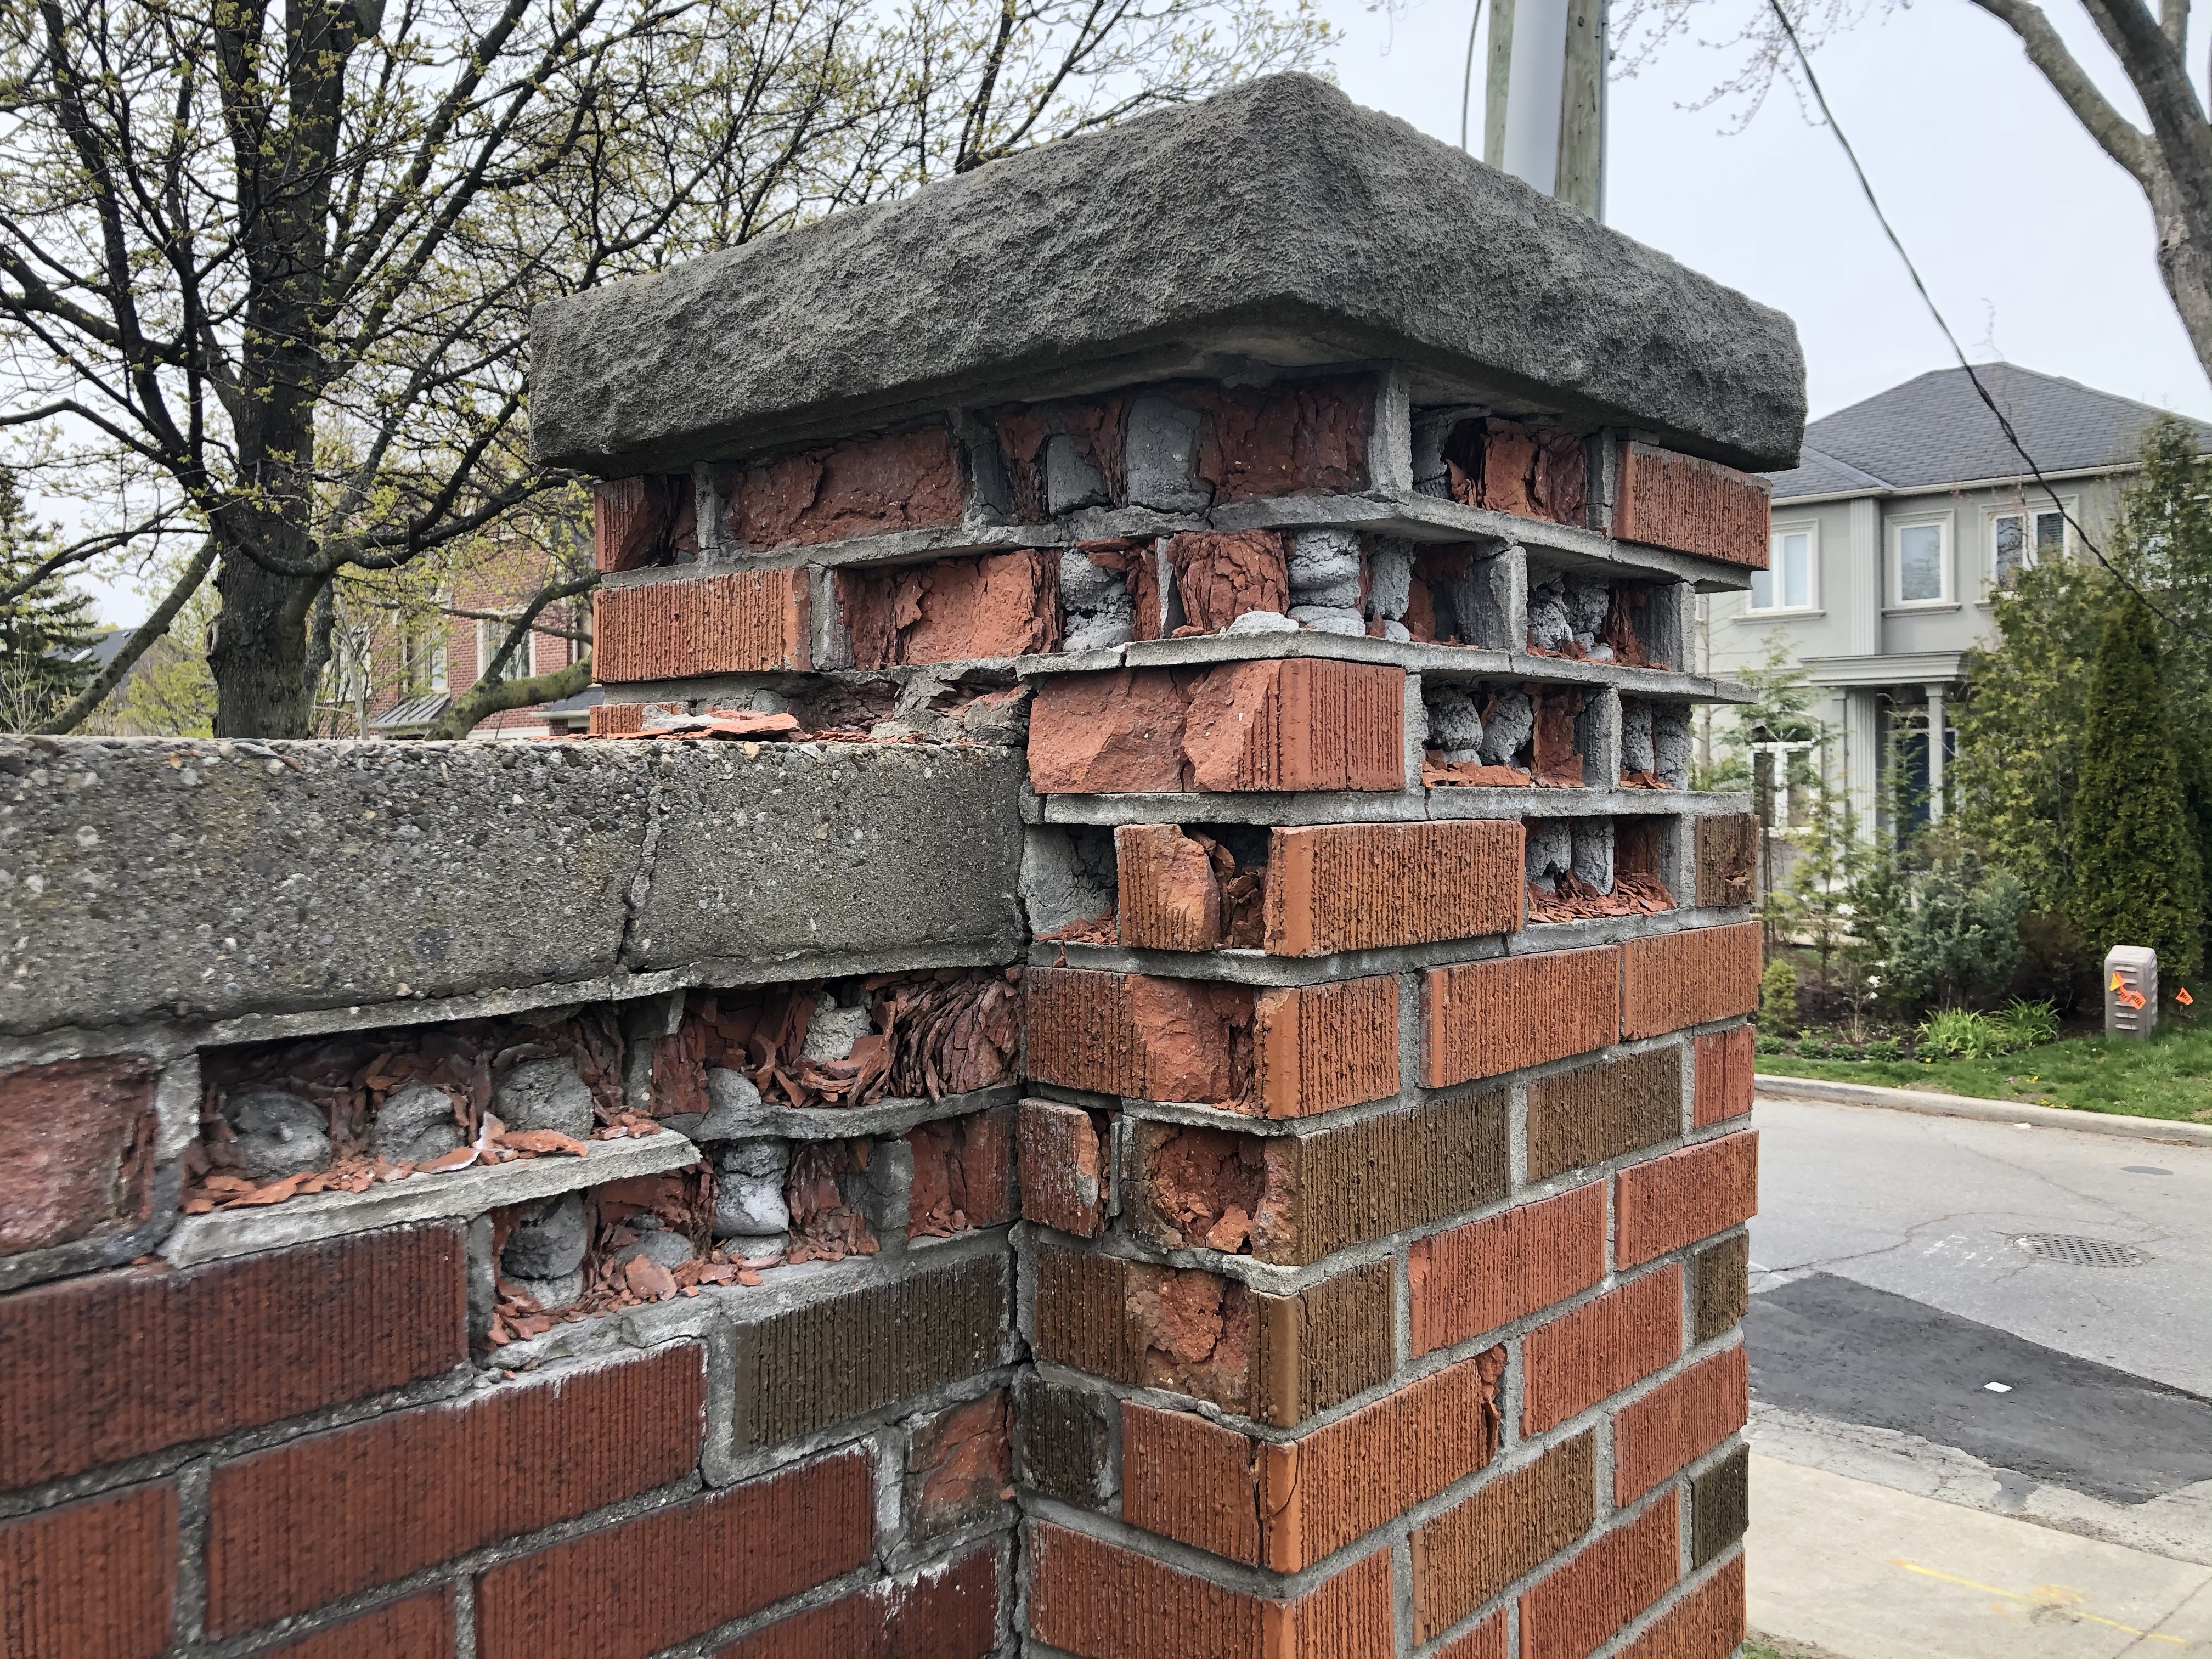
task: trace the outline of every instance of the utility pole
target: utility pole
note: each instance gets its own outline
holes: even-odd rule
[[[1607,51],[1606,0],[1490,0],[1491,17],[1485,96],[1484,161],[1600,219],[1603,219]]]

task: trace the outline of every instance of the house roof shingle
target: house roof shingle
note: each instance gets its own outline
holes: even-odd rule
[[[1932,371],[1807,425],[1800,466],[1769,475],[1777,499],[1888,488],[1900,489],[2020,476],[2027,470],[1977,393],[1965,369]],[[2046,474],[2122,464],[2132,459],[2144,427],[2161,411],[2149,405],[2006,363],[1977,365],[1976,372],[2012,422],[2023,445]],[[2212,445],[2212,424],[2192,421],[2209,445]]]

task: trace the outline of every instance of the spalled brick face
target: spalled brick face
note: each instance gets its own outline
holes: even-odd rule
[[[1251,994],[1242,988],[1151,976],[1075,969],[1030,969],[1024,975],[1027,1075],[1033,1080],[1123,1097],[1234,1105],[1244,1101],[1250,1090],[1249,1037]]]
[[[178,1501],[174,1486],[163,1482],[94,1498],[0,1523],[0,1632],[13,1659],[150,1659],[170,1646],[178,1545]]]
[[[809,666],[808,592],[805,572],[773,569],[599,589],[594,592],[594,674],[602,683],[615,684],[732,673],[804,670]]]
[[[906,1477],[905,1512],[913,1537],[938,1537],[1000,1514],[1002,1497],[1013,1476],[1007,1391],[997,1389],[976,1399],[917,1418],[912,1424]]]
[[[1000,1558],[996,1550],[978,1550],[947,1565],[925,1570],[912,1581],[888,1581],[777,1621],[715,1650],[714,1659],[981,1659],[998,1645]]]
[[[909,1237],[943,1237],[1009,1222],[1018,1212],[1014,1182],[1015,1112],[1009,1106],[920,1126],[905,1138],[915,1160],[906,1231]]]
[[[1176,591],[1190,623],[1212,634],[1224,629],[1239,616],[1254,610],[1285,613],[1290,609],[1286,536],[1274,530],[1234,532],[1182,532],[1169,539],[1167,559],[1175,574]]]
[[[1739,1233],[1698,1252],[1691,1260],[1695,1341],[1700,1344],[1716,1338],[1741,1321],[1748,1309],[1748,1234]]]
[[[1465,1500],[1415,1531],[1412,1540],[1414,1639],[1427,1642],[1589,1531],[1595,1518],[1595,1437],[1585,1433],[1487,1481]]]
[[[1113,1544],[1044,1523],[1032,1523],[1028,1536],[1031,1577],[1030,1630],[1037,1640],[1090,1659],[1184,1659],[1200,1653],[1219,1659],[1386,1659],[1392,1650],[1391,1575],[1388,1552],[1378,1552],[1351,1565],[1295,1601],[1273,1602],[1226,1589]]]
[[[1757,1133],[1747,1130],[1722,1137],[1625,1170],[1615,1178],[1616,1261],[1620,1267],[1631,1267],[1748,1220],[1757,1205]]]
[[[1621,539],[1662,546],[1756,569],[1767,568],[1771,491],[1764,480],[1711,462],[1637,442],[1622,443],[1613,532]]]
[[[1271,1118],[1294,1117],[1393,1096],[1399,1088],[1398,980],[1388,975],[1261,992],[1255,1000],[1255,1080],[1261,1112]]]
[[[1745,1349],[1740,1345],[1689,1368],[1616,1413],[1614,1419],[1615,1503],[1623,1507],[1717,1446],[1748,1420],[1747,1370]]]
[[[840,570],[835,578],[856,667],[876,670],[899,665],[1007,658],[1054,650],[1060,639],[1057,553],[1020,550],[881,570]]]
[[[1307,957],[1343,951],[1458,939],[1516,931],[1522,924],[1524,899],[1524,833],[1519,823],[1498,820],[1465,820],[1435,823],[1319,826],[1273,830],[1267,881],[1266,949],[1272,953]]]
[[[965,507],[965,481],[958,453],[947,429],[932,426],[904,433],[854,438],[830,447],[783,454],[738,470],[725,478],[729,532],[744,545],[760,548],[791,544],[815,544],[850,537],[955,523]]]
[[[875,1537],[871,1458],[855,1452],[838,1455],[580,1535],[487,1571],[477,1581],[477,1650],[481,1659],[640,1659],[865,1565]]]
[[[604,574],[672,562],[680,552],[696,552],[697,544],[694,483],[690,475],[657,474],[602,482],[594,488],[593,567]]]
[[[814,1302],[741,1328],[738,1339],[737,1429],[739,1445],[756,1449],[872,1411],[998,1364],[1012,1322],[1009,1262],[1003,1255],[990,1255],[946,1267],[914,1269],[897,1279]]]
[[[40,1356],[37,1366],[10,1366],[0,1378],[0,1419],[11,1427],[0,1439],[0,1491],[34,1484],[180,1443],[281,1419],[439,1374],[465,1360],[464,1247],[458,1226],[388,1231],[176,1273],[134,1268],[50,1284],[0,1297],[0,1352]]]
[[[456,1651],[455,1595],[450,1584],[384,1604],[295,1641],[262,1652],[266,1659],[453,1659]]]
[[[1554,1073],[1530,1083],[1528,1091],[1528,1180],[1544,1181],[1571,1169],[1586,1167],[1681,1134],[1683,1048],[1669,1047]]]
[[[1752,1111],[1755,1084],[1754,1029],[1748,1023],[1722,1031],[1703,1035],[1695,1039],[1694,1124],[1701,1129]]]
[[[1032,701],[1027,756],[1032,787],[1040,794],[1175,792],[1189,787],[1181,742],[1189,701],[1184,680],[1166,669],[1053,676],[1039,686]]]
[[[1115,829],[1119,942],[1137,948],[1194,951],[1215,950],[1225,943],[1220,888],[1206,848],[1173,824],[1121,825]]]
[[[1371,377],[1357,375],[1318,377],[1252,388],[1207,384],[1180,390],[1170,395],[1200,410],[1207,418],[1200,427],[1194,459],[1195,474],[1212,488],[1216,503],[1297,492],[1359,490],[1367,485],[1367,445],[1376,389]]]
[[[1620,1652],[1620,1659],[1727,1659],[1747,1640],[1746,1601],[1743,1559],[1740,1555],[1691,1591]]]
[[[1748,1446],[1739,1445],[1731,1454],[1692,1481],[1692,1557],[1693,1567],[1704,1567],[1742,1537],[1748,1526]]]
[[[1461,1343],[1579,1293],[1599,1282],[1603,1274],[1606,1218],[1604,1182],[1593,1183],[1414,1243],[1409,1268],[1412,1343],[1416,1355]]]
[[[1080,1237],[1096,1237],[1103,1228],[1107,1186],[1100,1138],[1090,1113],[1079,1108],[1044,1100],[1024,1100],[1019,1103],[1018,1127],[1021,1205],[1024,1218]]]
[[[1762,927],[1755,921],[1718,927],[1697,929],[1633,940],[1623,947],[1622,1036],[1631,1039],[1656,1036],[1688,1026],[1750,1013],[1757,1007],[1762,948]]]
[[[1533,1331],[1523,1341],[1523,1433],[1540,1434],[1666,1365],[1681,1353],[1680,1269],[1671,1266],[1628,1283]]]
[[[211,1486],[206,1550],[209,1633],[224,1636],[301,1612],[508,1537],[526,1534],[678,1480],[696,1465],[703,1422],[703,1349],[686,1343],[641,1360],[522,1382],[475,1395],[465,1402],[395,1413],[249,1455],[218,1468]]]
[[[1695,819],[1695,902],[1700,907],[1721,908],[1747,904],[1756,901],[1759,827],[1757,817],[1748,813],[1700,817]]]
[[[1521,1597],[1522,1659],[1584,1659],[1602,1642],[1661,1597],[1678,1580],[1679,1537],[1676,1506],[1669,1501],[1655,1504],[1626,1526],[1619,1526],[1592,1541],[1571,1560],[1547,1574]]]
[[[154,1133],[153,1097],[156,1069],[144,1055],[82,1058],[0,1069],[0,1255],[46,1248],[141,1219],[147,1213]]]
[[[1608,946],[1459,964],[1427,970],[1424,978],[1425,1085],[1440,1087],[1593,1051],[1614,1042],[1620,1036],[1620,948]]]

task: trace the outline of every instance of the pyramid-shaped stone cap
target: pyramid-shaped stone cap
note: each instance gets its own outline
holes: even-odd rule
[[[1185,106],[1020,154],[891,201],[539,307],[533,317],[533,443],[538,459],[614,477],[745,453],[961,405],[1055,396],[1184,373],[1234,374],[1238,357],[1281,366],[1389,358],[1408,365],[1415,403],[1478,400],[1633,428],[1669,446],[1742,468],[1794,465],[1805,410],[1802,358],[1790,320],[1310,76],[1280,74]]]

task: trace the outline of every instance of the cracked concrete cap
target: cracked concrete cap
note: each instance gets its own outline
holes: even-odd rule
[[[1790,320],[1310,76],[1291,74],[1259,79],[1212,99],[1024,153],[889,202],[538,307],[532,319],[532,442],[538,459],[615,477],[757,450],[944,408],[1203,370],[1238,355],[1282,366],[1390,357],[1411,363],[1422,402],[1482,392],[1647,432],[1669,445],[1741,468],[1795,465],[1805,411],[1803,361]]]

